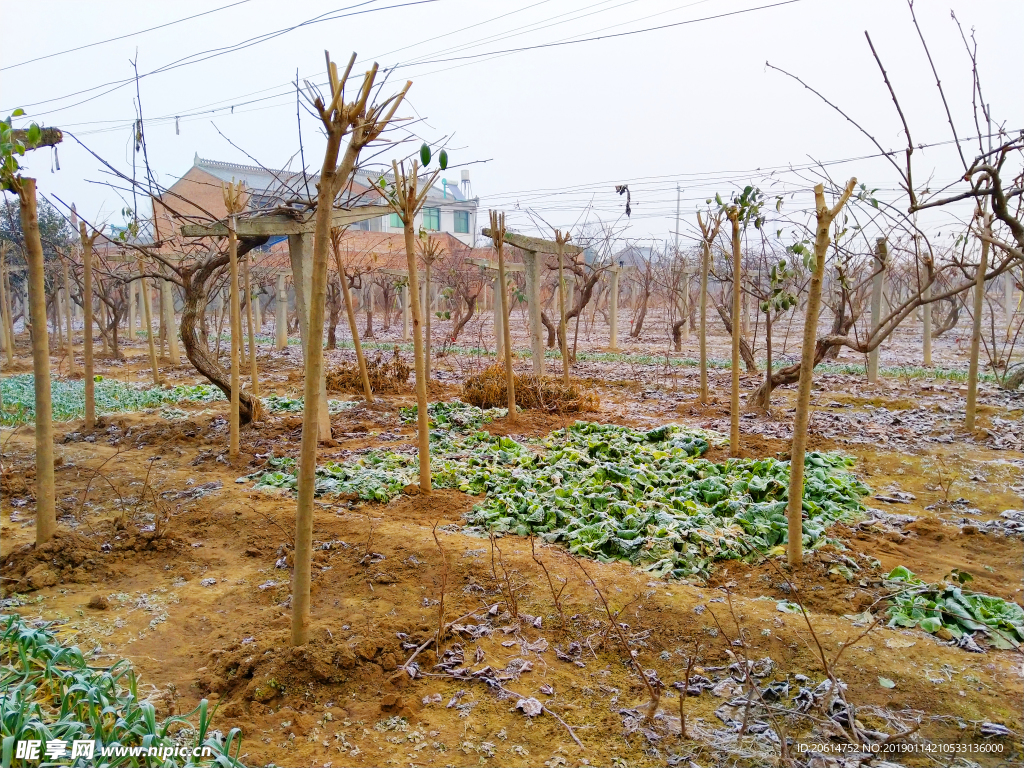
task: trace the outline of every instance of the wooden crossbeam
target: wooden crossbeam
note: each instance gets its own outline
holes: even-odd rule
[[[315,228],[315,211],[299,219],[279,214],[241,219],[236,223],[236,234],[240,237],[279,236],[300,234],[313,232]],[[391,210],[388,206],[378,205],[372,205],[349,209],[337,209],[332,212],[332,227],[341,227],[390,214]],[[214,224],[206,225],[191,224],[181,226],[182,237],[226,237],[228,233],[227,223],[219,222]]]

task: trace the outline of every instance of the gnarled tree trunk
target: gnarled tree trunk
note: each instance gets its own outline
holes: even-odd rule
[[[463,329],[470,321],[474,315],[477,301],[477,296],[476,294],[466,297],[467,311],[465,315],[456,318],[452,331],[451,340],[454,343],[458,338]]]
[[[686,319],[676,321],[672,326],[671,333],[673,343],[674,351],[679,354],[682,350],[682,334],[684,327],[687,323]]]
[[[960,307],[959,301],[955,298],[948,300],[950,308],[945,318],[932,327],[931,338],[934,339],[951,330],[957,325],[959,319]]]
[[[184,299],[180,331],[187,358],[199,372],[222,391],[229,400],[231,396],[230,377],[200,337],[200,329],[207,302],[208,284],[220,269],[228,265],[228,254],[221,254],[182,274]],[[240,390],[240,424],[263,421],[264,411],[261,400],[248,391]],[[240,238],[238,245],[239,258],[255,247],[265,243],[268,238]]]
[[[739,341],[739,351],[747,372],[750,373],[757,373],[758,369],[753,352],[745,338],[740,334]],[[732,335],[732,323],[729,315],[721,304],[715,301],[715,306],[722,320],[728,334]]]
[[[558,339],[557,329],[553,322],[547,317],[546,313],[542,311],[541,314],[541,320],[547,331],[546,348],[554,348]]]

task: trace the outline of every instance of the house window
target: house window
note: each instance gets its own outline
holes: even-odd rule
[[[403,226],[400,216],[396,213],[391,213],[389,220],[389,226],[392,228],[402,228]]]
[[[440,231],[440,208],[423,208],[423,227],[429,231]]]
[[[469,234],[469,211],[454,211],[454,233]]]

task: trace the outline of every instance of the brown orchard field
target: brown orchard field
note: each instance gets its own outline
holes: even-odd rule
[[[400,496],[387,505],[324,495],[315,504],[311,643],[289,647],[289,564],[295,521],[294,496],[237,482],[273,456],[298,455],[302,416],[282,413],[242,429],[240,460],[227,461],[227,402],[179,404],[188,416],[168,421],[159,411],[104,414],[90,434],[80,421],[56,424],[58,537],[35,550],[33,509],[34,449],[32,425],[3,430],[2,575],[7,607],[31,622],[48,622],[62,641],[76,644],[99,665],[129,658],[160,717],[191,710],[204,697],[218,706],[213,727],[243,731],[242,762],[253,766],[762,765],[769,759],[770,714],[751,715],[740,737],[715,712],[744,693],[743,675],[728,668],[745,658],[754,662],[760,685],[826,681],[818,644],[830,660],[851,640],[834,669],[862,729],[902,736],[891,743],[998,745],[1002,752],[964,754],[979,765],[1009,765],[1020,759],[1024,666],[1019,651],[989,649],[977,654],[919,629],[866,628],[862,617],[886,596],[881,577],[902,564],[926,581],[940,581],[955,568],[973,575],[972,589],[1021,604],[1023,538],[988,525],[1022,504],[1022,397],[981,382],[977,430],[963,431],[964,387],[958,378],[889,373],[870,386],[862,374],[817,371],[809,448],[854,456],[853,472],[873,490],[865,505],[882,512],[833,526],[828,534],[841,544],[809,552],[802,568],[786,572],[782,562],[717,562],[710,580],[656,580],[626,563],[584,563],[617,619],[614,633],[596,591],[557,544],[543,544],[510,534],[498,539],[500,566],[488,539],[460,530],[477,499],[452,489]],[[669,363],[696,356],[696,335],[676,354],[657,315],[637,340],[620,331],[621,355],[607,357],[607,325],[600,314],[581,323],[574,376],[600,397],[600,410],[578,418],[645,429],[668,423],[728,432],[728,370],[711,369],[711,404],[697,402],[697,367]],[[359,449],[414,447],[416,425],[399,422],[398,408],[416,403],[411,388],[332,415],[334,440],[320,445],[319,461],[340,461]],[[458,350],[445,349],[446,323],[434,323],[432,401],[457,399],[464,377],[494,361],[467,347],[494,348],[489,313],[466,326]],[[740,422],[744,457],[788,457],[795,387],[776,391],[771,415],[745,413]],[[258,356],[263,394],[302,396],[301,351],[262,344]],[[501,691],[439,663],[433,645],[420,652],[415,680],[399,667],[436,632],[442,595],[448,623],[469,614],[445,636],[443,647],[462,666],[506,670]],[[125,360],[98,359],[96,373],[119,381],[146,382],[149,372],[147,346],[139,339],[124,344]],[[578,416],[525,411],[514,426],[499,418],[485,426],[493,433],[542,438]],[[911,323],[881,349],[882,368],[920,363],[920,326]],[[934,343],[936,368],[965,368],[965,338],[955,329]],[[704,676],[714,687],[684,698],[688,738],[681,738],[679,689],[692,656],[691,676]],[[651,696],[622,649],[624,636],[638,665],[663,685],[654,718],[641,718]],[[833,728],[819,714],[788,735],[804,744],[828,742]],[[902,753],[876,757],[905,765],[954,765],[954,754]],[[878,560],[849,581],[832,567],[850,555]],[[192,366],[164,363],[168,384],[200,383]],[[727,359],[729,340],[716,321],[710,339],[710,358]],[[777,357],[798,355],[800,319],[784,344],[778,327]],[[518,618],[507,611],[502,573],[516,585]],[[385,348],[400,342],[400,319],[374,339]],[[31,371],[30,349],[21,335],[14,371]],[[521,698],[538,700],[547,709],[532,718],[516,707]],[[327,351],[327,366],[354,359],[349,349]],[[779,602],[799,598],[808,614],[779,611]],[[743,392],[755,389],[759,375],[743,372]],[[983,724],[1004,726],[1010,736],[988,736]],[[724,462],[727,451],[712,446],[707,458]],[[547,577],[564,590],[556,607]],[[905,504],[882,501],[898,491],[908,494]],[[548,358],[548,374],[559,375],[560,361]]]

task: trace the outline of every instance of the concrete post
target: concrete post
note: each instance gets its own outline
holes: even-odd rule
[[[540,295],[540,273],[536,251],[522,250],[525,265],[526,289],[533,369],[533,373],[538,376],[543,375],[544,345],[543,347]]]
[[[253,310],[254,332],[258,335],[262,333],[262,328],[263,322],[260,295],[257,291],[250,299],[253,303]]]
[[[428,289],[426,281],[419,283],[419,299],[421,310],[423,312],[424,334],[426,331],[426,316],[430,311],[428,304],[428,295],[429,297]]]
[[[180,350],[178,342],[178,332],[176,323],[173,290],[171,281],[165,279],[162,283],[163,304],[165,309],[164,322],[166,323],[169,354],[173,365],[178,365],[180,362]]]
[[[494,331],[496,343],[496,355],[499,360],[503,357],[504,351],[504,337],[502,321],[502,315],[504,311],[504,292],[500,286],[500,278],[497,271],[495,271],[492,278],[493,306]]]
[[[931,337],[932,332],[931,313],[931,304],[926,303],[922,305],[923,361],[924,367],[931,367],[932,363],[931,354],[932,350]],[[931,286],[928,286],[923,293],[923,299],[929,299],[931,292]]]
[[[288,236],[290,258],[291,262],[297,314],[299,319],[300,333],[304,362],[307,352],[309,310],[312,288],[313,233],[303,233]],[[325,366],[321,368],[320,393],[320,403],[318,411],[318,435],[320,440],[328,440],[332,438],[329,415],[327,406]]]
[[[107,326],[107,305],[101,300],[97,298],[97,319],[100,327],[105,329]],[[107,336],[105,334],[101,334],[102,349],[104,354],[110,354],[110,347]]]
[[[887,256],[887,244],[884,238],[879,238],[877,242],[874,265],[874,269],[879,271],[872,278],[871,313],[871,332],[873,336],[881,322],[885,281],[885,271]],[[877,380],[878,367],[879,347],[875,347],[869,354],[868,358],[867,377],[868,383],[874,384]]]
[[[137,314],[136,308],[137,284],[134,280],[128,283],[128,334],[129,340],[134,341],[135,337]]]
[[[1012,336],[1012,330],[1014,310],[1014,284],[1012,271],[1008,270],[1004,275],[1003,279],[1004,285],[1004,312],[1006,320],[1006,335],[1008,339]]]
[[[275,322],[276,348],[279,350],[285,349],[287,345],[287,291],[284,273],[278,273],[276,280],[276,299]]]
[[[689,342],[691,334],[691,329],[689,320],[690,316],[690,308],[689,285],[691,274],[689,270],[685,268],[682,273],[683,281],[683,300],[682,304],[683,318],[682,317],[683,324],[682,328],[684,341]]]
[[[614,352],[618,350],[617,322],[618,308],[619,278],[620,268],[612,266],[609,271],[610,275],[609,298],[609,316],[610,336],[609,349]]]
[[[165,300],[162,284],[163,280],[157,280],[153,285],[154,299],[157,316],[159,320],[158,352],[161,358],[169,358],[169,354],[165,350],[166,343],[168,338],[168,331],[166,319]]]

